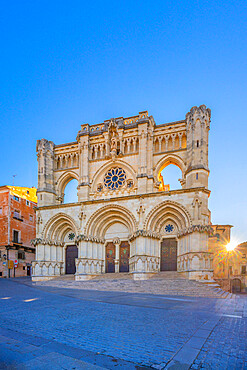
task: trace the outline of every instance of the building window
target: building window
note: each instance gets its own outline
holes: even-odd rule
[[[165,226],[165,231],[168,233],[170,233],[174,230],[174,226],[171,224],[169,224]]]
[[[0,209],[0,215],[2,215],[3,211],[1,206]]]
[[[21,251],[18,251],[18,260],[25,260],[25,252]]]
[[[241,266],[241,273],[242,275],[246,275],[246,266]]]
[[[33,216],[31,214],[30,217],[29,217],[31,222],[33,222]]]
[[[23,270],[25,270],[25,266],[23,266]]]
[[[19,197],[14,195],[13,198],[14,200],[19,201]]]
[[[104,181],[104,183],[105,187],[111,190],[115,190],[121,188],[124,184],[126,179],[126,175],[125,171],[122,168],[116,167],[111,169],[105,174]]]
[[[13,218],[17,219],[18,220],[23,221],[23,217],[21,216],[20,211],[16,210],[14,210]]]
[[[29,194],[29,190],[27,190],[27,194]]]
[[[19,231],[15,230],[13,230],[13,242],[15,243],[19,243]]]
[[[14,212],[14,217],[16,218],[20,218],[20,211],[16,210]]]
[[[68,238],[70,239],[68,240],[73,240],[75,237],[75,233],[69,233]]]
[[[217,239],[217,241],[220,241],[220,234],[219,233],[215,234],[215,235]]]
[[[30,202],[27,200],[26,201],[26,205],[29,206],[30,206]]]
[[[198,173],[196,173],[196,180],[198,180]]]
[[[197,149],[199,146],[199,140],[197,140]]]

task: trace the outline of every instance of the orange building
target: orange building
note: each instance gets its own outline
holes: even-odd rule
[[[31,239],[35,238],[36,234],[36,221],[35,208],[37,204],[36,188],[31,188],[12,186],[1,186],[0,189],[0,277],[6,277],[31,276],[31,264],[34,259],[35,261],[35,248],[31,244]]]
[[[228,249],[228,244],[230,241],[231,225],[212,225],[213,232],[209,239],[209,250],[213,255],[213,263],[214,279],[224,290],[233,292],[234,293],[247,292],[247,242],[242,243],[238,245],[233,245],[233,249]]]

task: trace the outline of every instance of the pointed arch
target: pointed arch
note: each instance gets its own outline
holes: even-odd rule
[[[150,211],[146,218],[144,225],[144,229],[149,230],[160,233],[164,225],[169,221],[173,221],[176,225],[178,230],[183,229],[192,225],[192,220],[191,216],[184,206],[178,203],[173,201],[165,201],[160,204],[156,206],[153,210]]]
[[[133,234],[137,229],[137,223],[135,218],[133,214],[126,208],[122,206],[117,205],[108,205],[101,208],[95,212],[93,214],[89,219],[86,225],[85,230],[85,235],[90,236],[94,236],[104,238],[106,232],[109,227],[115,223],[120,223],[126,226],[129,232],[129,234]]]
[[[77,173],[73,171],[65,171],[58,179],[56,183],[57,189],[58,194],[63,194],[66,186],[72,179],[76,179],[79,183],[79,177]]]
[[[162,170],[166,167],[171,164],[173,164],[180,168],[181,171],[184,178],[184,174],[186,170],[186,168],[185,164],[183,160],[180,156],[174,154],[170,154],[165,156],[159,160],[155,167],[155,174],[154,172],[155,179],[158,179],[158,177]]]
[[[59,213],[49,219],[45,225],[42,233],[42,237],[45,238],[53,240],[62,241],[63,241],[66,235],[69,231],[73,231],[77,236],[79,233],[79,228],[77,224],[74,219],[70,216],[64,213]]]

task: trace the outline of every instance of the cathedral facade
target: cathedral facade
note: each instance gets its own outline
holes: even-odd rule
[[[59,145],[45,139],[37,140],[38,174],[38,198],[36,239],[32,241],[36,248],[36,259],[33,263],[33,281],[47,280],[63,274],[74,274],[76,280],[84,280],[93,278],[100,274],[121,272],[132,273],[134,279],[144,279],[160,271],[176,270],[191,279],[204,280],[211,279],[213,275],[213,257],[208,248],[208,237],[212,230],[210,222],[208,179],[209,174],[208,161],[208,139],[211,112],[204,104],[199,107],[193,107],[183,120],[175,122],[156,125],[154,118],[145,111],[135,116],[126,118],[121,117],[104,121],[104,123],[92,125],[82,124],[75,142]],[[170,163],[178,166],[181,171],[180,188],[172,191],[163,179],[162,172]],[[64,204],[64,191],[66,186],[73,178],[78,181],[77,203]]]

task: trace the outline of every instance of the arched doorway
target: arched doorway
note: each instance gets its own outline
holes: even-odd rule
[[[76,245],[68,245],[66,249],[66,274],[75,274],[76,270],[75,259],[78,258],[78,249]]]
[[[232,280],[231,283],[231,292],[234,293],[240,293],[241,291],[241,280],[236,278]]]
[[[177,271],[177,242],[176,238],[164,238],[162,242],[161,243],[161,255],[160,270],[163,271]]]

